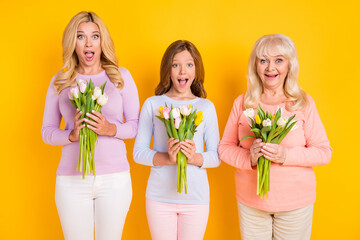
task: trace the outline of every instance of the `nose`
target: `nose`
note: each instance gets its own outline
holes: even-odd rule
[[[86,38],[86,47],[88,47],[92,46],[92,42],[91,38]]]
[[[186,69],[185,66],[180,66],[180,74],[185,74],[186,73]]]
[[[269,61],[269,62],[266,68],[267,71],[271,71],[274,70],[275,66],[273,61]]]

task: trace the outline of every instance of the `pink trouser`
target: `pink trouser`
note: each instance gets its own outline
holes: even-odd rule
[[[311,235],[313,207],[313,203],[309,206],[289,211],[279,212],[268,212],[253,208],[247,206],[238,202],[239,217],[241,236],[241,240],[309,240]]]
[[[204,236],[209,214],[209,204],[204,205],[192,204],[178,204],[159,202],[146,199],[146,210],[148,222],[151,234],[153,240],[202,240]]]

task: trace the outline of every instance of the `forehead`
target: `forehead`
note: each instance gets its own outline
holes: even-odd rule
[[[183,60],[188,61],[194,61],[193,57],[192,56],[188,50],[183,50],[185,51],[182,51],[178,53],[175,54],[173,58],[173,61],[179,61]]]
[[[99,32],[99,28],[98,25],[92,22],[83,22],[78,25],[77,31],[89,32],[93,32],[95,31]]]
[[[287,58],[289,58],[290,54],[290,50],[283,42],[279,41],[266,41],[268,42],[264,42],[259,45],[256,51],[256,54],[258,58],[275,57],[281,56]]]

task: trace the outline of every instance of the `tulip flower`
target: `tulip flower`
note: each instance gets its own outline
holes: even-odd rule
[[[76,87],[71,88],[68,93],[68,96],[70,100],[74,100],[75,97],[75,99],[79,98],[79,89],[76,85]]]
[[[100,97],[101,94],[102,96],[102,89],[101,91],[100,87],[95,87],[93,91],[93,97],[96,99]]]
[[[277,122],[276,124],[279,126],[283,127],[283,125],[284,127],[287,122],[287,118],[285,117],[280,117]]]
[[[202,111],[199,111],[196,115],[196,117],[194,123],[195,126],[199,126],[202,121],[203,118]]]
[[[176,129],[179,129],[180,124],[181,120],[181,119],[182,118],[178,117],[174,119],[174,124]]]
[[[171,111],[169,107],[164,107],[162,113],[165,119],[169,119],[170,117],[170,111]]]
[[[171,111],[172,115],[174,119],[180,117],[180,113],[181,115],[180,110],[179,108],[173,108]]]
[[[101,95],[97,98],[97,103],[101,106],[103,106],[107,103],[108,99],[108,95],[107,97],[106,93],[105,93]]]
[[[262,123],[264,127],[271,126],[272,122],[270,119],[265,119]]]
[[[185,105],[183,105],[182,107],[181,105],[180,111],[183,116],[188,116],[191,112],[191,108]]]
[[[84,93],[87,87],[87,84],[85,83],[81,83],[80,85],[79,83],[79,88],[81,93]]]
[[[253,119],[253,118],[255,114],[255,112],[253,108],[249,108],[244,111],[242,112],[244,113],[246,117]]]
[[[255,122],[260,125],[261,124],[261,120],[259,114],[256,114],[256,118]]]

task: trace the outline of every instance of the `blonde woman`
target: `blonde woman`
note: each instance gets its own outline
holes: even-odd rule
[[[302,239],[310,239],[311,233],[313,206],[316,195],[315,188],[316,184],[314,172],[312,167],[329,163],[332,151],[313,99],[298,86],[298,73],[299,69],[296,50],[292,41],[286,36],[279,34],[264,36],[257,41],[252,51],[249,62],[247,78],[248,82],[247,92],[236,99],[231,112],[218,150],[221,159],[228,164],[237,168],[235,176],[241,235],[241,239]],[[246,108],[257,108],[259,103],[265,111],[275,113],[278,107],[282,108],[284,116],[289,117],[296,114],[297,127],[290,132],[280,144],[263,143],[260,139],[239,141],[245,136],[251,134],[247,118],[243,112]],[[257,160],[261,155],[271,161],[270,191],[268,197],[262,199],[256,194],[257,176]]]
[[[125,220],[132,198],[132,192],[131,181],[125,146],[123,139],[134,138],[137,132],[139,109],[139,104],[137,88],[128,70],[118,66],[113,43],[109,33],[103,21],[93,12],[80,12],[73,17],[65,29],[63,37],[63,57],[64,65],[51,81],[47,94],[43,119],[42,136],[45,143],[58,146],[63,145],[62,153],[57,172],[55,195],[55,199],[65,239],[84,240],[94,239],[94,228],[95,230],[95,239],[117,240],[121,238]],[[97,87],[106,82],[105,92],[108,96],[108,102],[102,109],[102,113],[94,112],[88,115],[90,120],[81,119],[82,112],[74,108],[68,98],[69,88],[75,85],[78,79],[87,80],[91,79]],[[88,124],[88,128],[98,134],[98,141],[95,148],[95,162],[96,176],[87,175],[84,180],[76,169],[78,160],[79,144],[79,132],[85,120]],[[65,130],[59,128],[61,117],[65,121]]]

